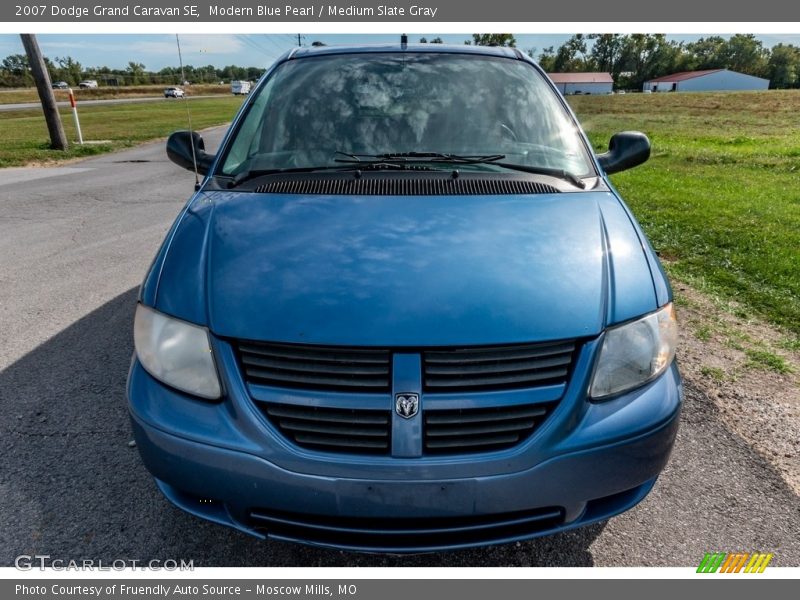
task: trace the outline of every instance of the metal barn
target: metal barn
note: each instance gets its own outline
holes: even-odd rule
[[[725,69],[716,69],[712,70],[681,72],[646,81],[643,86],[643,91],[659,92],[678,91],[733,91],[766,90],[769,86],[769,80]]]
[[[578,94],[608,94],[612,92],[613,88],[613,79],[610,73],[594,72],[588,72],[584,73],[549,73],[548,75],[559,90],[563,95]]]

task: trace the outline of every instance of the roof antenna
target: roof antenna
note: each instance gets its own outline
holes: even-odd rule
[[[185,103],[189,130],[191,139],[192,154],[192,158],[195,177],[195,191],[199,190],[200,184],[194,140],[194,135],[188,101],[188,98],[184,90],[183,98]],[[176,39],[181,75],[181,85],[185,87],[186,78],[185,77],[179,36],[176,32]]]
[[[408,40],[408,35],[404,33],[402,34],[401,35],[401,49],[405,50],[407,48]]]

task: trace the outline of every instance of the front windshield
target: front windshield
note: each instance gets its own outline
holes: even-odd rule
[[[504,163],[563,170],[579,176],[590,176],[594,171],[576,126],[542,76],[525,61],[499,57],[441,53],[361,53],[302,58],[282,63],[259,92],[233,139],[222,163],[221,174],[230,175],[254,171],[339,166],[344,154],[373,155],[419,152],[465,155],[504,155]],[[472,165],[475,169],[498,170],[496,164]]]

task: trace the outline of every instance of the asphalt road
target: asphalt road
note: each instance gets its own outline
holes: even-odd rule
[[[155,97],[114,98],[107,99],[85,100],[78,99],[78,107],[94,105],[104,105],[134,103],[151,102],[158,102],[173,101],[177,99],[173,98],[165,98],[161,96]],[[0,112],[5,111],[35,109],[40,108],[41,102],[29,102],[27,103],[22,103],[0,104]],[[204,95],[200,96],[188,96],[188,100],[207,98],[224,97],[224,95]],[[69,101],[58,101],[57,105],[63,108],[71,106]]]
[[[639,507],[603,525],[510,546],[405,557],[362,555],[316,549],[288,543],[264,542],[186,515],[163,500],[132,447],[124,390],[132,348],[131,329],[136,290],[161,240],[191,190],[194,176],[167,161],[161,142],[55,169],[0,169],[0,477],[0,565],[7,566],[20,554],[44,554],[63,559],[193,559],[196,566],[526,566],[531,565],[696,566],[706,551],[762,551],[775,553],[774,565],[800,566],[800,501],[770,465],[720,421],[713,403],[689,383],[679,438],[671,461],[650,496]],[[222,133],[217,129],[206,137],[212,149]]]

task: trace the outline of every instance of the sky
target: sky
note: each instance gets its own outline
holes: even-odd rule
[[[165,67],[179,65],[174,35],[119,35],[83,34],[54,34],[37,36],[43,52],[48,58],[71,56],[85,67],[107,66],[111,68],[125,68],[130,60],[144,64],[147,70],[157,71]],[[288,34],[249,34],[245,35],[227,34],[182,34],[180,38],[184,64],[198,66],[213,65],[220,68],[228,65],[266,67],[285,51],[297,44],[297,35]],[[399,42],[399,35],[385,34],[321,34],[301,35],[301,43],[308,46],[315,40],[327,44],[390,43]],[[518,47],[523,50],[534,48],[537,55],[544,47],[561,45],[570,35],[540,34],[515,34]],[[24,53],[19,35],[0,34],[0,60],[8,55]],[[800,45],[800,34],[765,34],[756,36],[768,47],[781,43]],[[446,43],[462,44],[471,34],[439,34]],[[668,35],[670,40],[689,42],[705,36],[701,35]],[[409,33],[409,40],[416,43],[423,35]],[[430,40],[438,34],[423,34]]]

